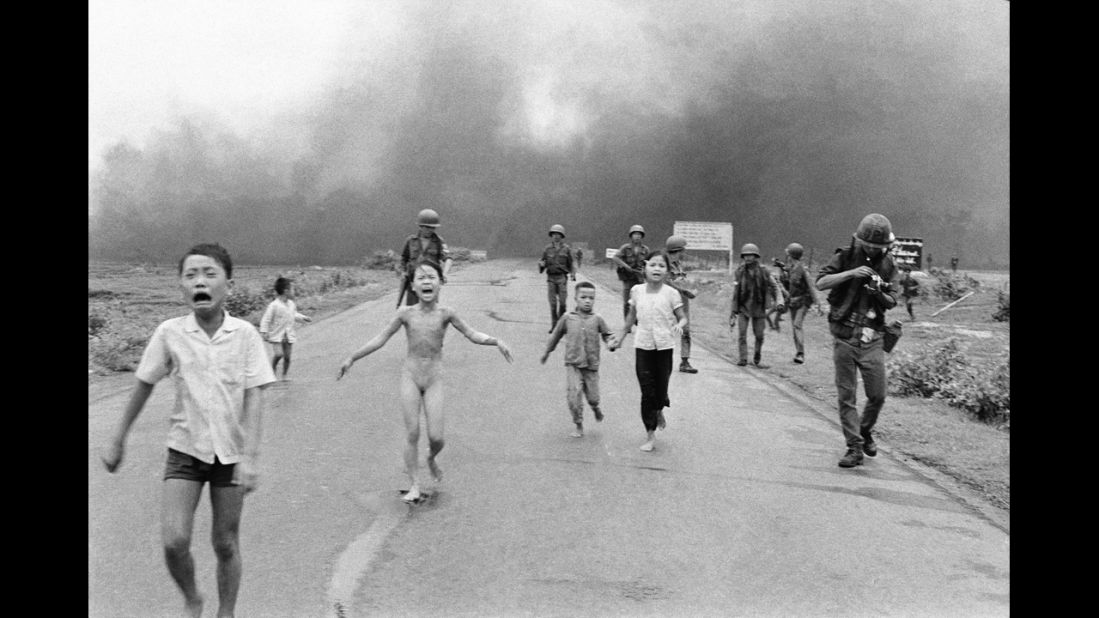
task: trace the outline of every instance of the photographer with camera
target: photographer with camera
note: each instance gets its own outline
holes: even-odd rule
[[[829,329],[834,338],[833,354],[839,413],[847,448],[846,454],[837,465],[848,469],[863,464],[863,455],[876,456],[877,448],[872,436],[872,430],[885,401],[886,391],[885,354],[883,339],[886,329],[885,312],[897,305],[896,268],[888,251],[894,239],[889,220],[881,214],[872,213],[862,219],[848,248],[835,254],[829,263],[820,269],[816,282],[818,290],[829,290]],[[856,404],[857,375],[861,373],[867,400],[860,419]]]

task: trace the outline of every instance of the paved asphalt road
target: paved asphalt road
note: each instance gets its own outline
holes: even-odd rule
[[[378,331],[394,311],[392,294],[304,328],[295,346],[291,383],[271,386],[265,424],[262,487],[246,499],[242,531],[244,574],[237,615],[262,617],[403,616],[1008,616],[1009,534],[884,452],[853,471],[836,467],[843,443],[837,425],[758,377],[697,347],[692,359],[700,374],[673,374],[666,429],[651,454],[637,450],[643,439],[631,338],[617,353],[603,352],[601,383],[606,421],[596,424],[586,409],[586,437],[574,440],[564,397],[563,344],[540,366],[549,320],[543,280],[525,261],[493,261],[457,270],[441,297],[475,328],[506,340],[516,359],[510,366],[494,348],[473,345],[454,330],[446,340],[446,447],[439,460],[446,476],[433,500],[413,508],[401,503],[403,429],[397,396],[398,369],[406,349],[403,332],[336,383],[340,360]],[[126,462],[114,476],[103,471],[96,453],[122,411],[128,392],[104,398],[89,405],[89,614],[109,618],[177,615],[183,603],[163,564],[158,527],[166,422],[172,386],[158,386],[130,436]],[[204,495],[197,515],[193,549],[208,616],[214,615],[216,595],[208,497]],[[595,308],[616,328],[621,324],[617,291],[600,287]]]

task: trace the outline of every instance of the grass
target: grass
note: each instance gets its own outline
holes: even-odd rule
[[[875,428],[881,440],[895,452],[928,465],[983,496],[987,501],[1005,510],[1010,508],[1009,424],[987,424],[937,398],[889,396]],[[887,315],[904,321],[904,333],[893,353],[916,352],[928,346],[940,346],[953,337],[970,363],[992,362],[1009,351],[1010,322],[998,322],[992,316],[998,310],[997,293],[1008,286],[1008,273],[967,273],[981,284],[973,296],[931,318],[931,314],[949,303],[930,293],[933,279],[920,279],[923,294],[915,305],[916,321],[910,323],[902,305]],[[767,329],[763,347],[763,363],[771,366],[762,372],[786,381],[834,412],[836,404],[830,335],[826,317],[811,309],[804,322],[806,362],[800,366],[792,362],[795,351],[788,319],[781,321],[779,332]],[[700,292],[690,305],[693,342],[734,363],[737,359],[736,333],[728,325],[731,285],[727,272],[691,271],[690,278]],[[621,286],[608,262],[585,268],[584,275],[617,291]],[[842,452],[842,438],[837,427],[837,458]],[[860,409],[865,399],[859,390]],[[749,332],[749,351],[753,344]]]
[[[157,325],[165,319],[184,315],[187,311],[179,292],[176,265],[134,264],[98,262],[89,264],[88,294],[89,326],[89,376],[111,376],[135,370],[146,341]],[[257,325],[267,302],[274,296],[273,283],[279,275],[293,279],[298,310],[316,321],[362,302],[387,294],[396,288],[399,281],[391,270],[375,270],[358,267],[323,268],[319,267],[234,265],[233,306],[245,309],[230,312]]]

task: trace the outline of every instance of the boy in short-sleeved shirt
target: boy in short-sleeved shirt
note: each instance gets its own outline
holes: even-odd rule
[[[583,399],[585,395],[597,422],[604,420],[600,407],[599,378],[598,371],[600,360],[600,341],[613,342],[612,331],[601,316],[592,312],[596,290],[594,284],[588,281],[580,281],[575,287],[577,309],[564,315],[557,322],[540,361],[544,364],[561,339],[565,338],[566,346],[564,360],[567,372],[567,401],[575,427],[572,437],[583,437],[582,414],[583,410]]]
[[[157,383],[169,376],[176,387],[170,422],[167,459],[163,481],[161,530],[164,554],[169,572],[183,595],[186,615],[201,616],[205,598],[198,592],[190,546],[194,517],[204,484],[208,483],[213,514],[211,538],[217,562],[218,616],[233,616],[243,570],[239,550],[239,530],[244,496],[257,487],[259,446],[263,408],[263,388],[275,380],[260,335],[249,322],[230,316],[223,308],[232,283],[232,261],[227,251],[218,244],[202,244],[192,247],[179,262],[179,286],[191,313],[159,324],[146,347],[136,373],[137,382],[119,425],[100,456],[108,472],[115,472],[123,460],[126,437]]]

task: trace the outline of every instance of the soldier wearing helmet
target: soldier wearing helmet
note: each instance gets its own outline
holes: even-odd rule
[[[575,281],[575,274],[576,268],[571,247],[563,241],[565,237],[565,231],[562,225],[554,224],[550,228],[548,233],[551,239],[550,244],[546,245],[539,263],[539,272],[547,275],[547,295],[550,307],[551,321],[548,332],[552,333],[559,319],[566,315],[567,287],[568,280]]]
[[[419,298],[412,289],[411,284],[413,274],[417,267],[424,263],[434,263],[441,271],[441,282],[445,284],[447,280],[446,276],[453,264],[446,243],[436,232],[440,222],[439,214],[433,209],[422,209],[417,217],[418,232],[407,237],[401,255],[400,274],[403,278],[402,291],[407,292],[406,305],[413,305],[419,302]],[[398,296],[398,307],[401,302]]]
[[[888,252],[894,237],[889,220],[881,214],[871,213],[861,220],[848,247],[832,256],[831,261],[820,269],[816,281],[819,290],[829,290],[829,329],[834,338],[833,355],[839,414],[848,451],[839,462],[839,467],[850,468],[863,464],[863,456],[876,457],[877,450],[872,431],[886,398],[885,350],[883,346],[883,336],[886,329],[885,312],[897,305],[897,274],[892,258]],[[856,404],[858,373],[862,376],[867,400],[860,418]]]
[[[788,245],[786,249],[787,258],[785,268],[788,281],[788,305],[796,353],[793,361],[798,364],[804,363],[804,336],[803,323],[808,310],[817,302],[814,285],[810,281],[804,265],[801,261],[804,250],[801,244],[795,242]]]
[[[623,317],[628,316],[629,308],[630,291],[634,285],[644,284],[644,264],[651,252],[648,246],[642,243],[645,233],[644,228],[640,225],[632,225],[629,230],[630,242],[622,245],[610,260],[617,265],[616,273],[622,284]]]
[[[669,286],[679,291],[681,295],[683,304],[683,311],[687,318],[687,326],[682,329],[680,350],[681,362],[679,368],[680,372],[695,374],[699,371],[689,364],[691,345],[691,335],[689,323],[689,303],[696,295],[695,291],[689,288],[687,284],[687,275],[682,262],[687,242],[685,238],[677,235],[672,235],[666,240],[665,251],[670,259],[666,281]]]
[[[741,261],[734,273],[733,289],[729,322],[730,327],[736,326],[738,330],[738,366],[747,366],[747,331],[750,324],[754,335],[754,351],[753,362],[757,367],[766,368],[762,363],[761,354],[765,333],[766,315],[772,306],[784,307],[777,280],[759,263],[760,253],[758,247],[752,243],[747,243],[742,248],[740,253]]]

